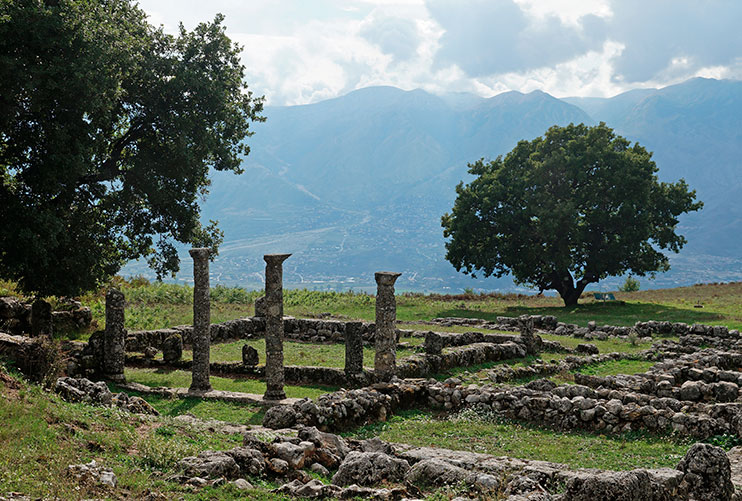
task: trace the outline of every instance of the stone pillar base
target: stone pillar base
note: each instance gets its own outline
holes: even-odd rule
[[[287,398],[285,392],[281,390],[282,391],[272,391],[268,390],[270,391],[266,391],[263,397],[264,400],[282,400],[286,398]]]

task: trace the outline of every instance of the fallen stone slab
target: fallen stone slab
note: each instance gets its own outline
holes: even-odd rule
[[[207,400],[218,400],[237,403],[248,404],[255,404],[263,406],[268,406],[293,405],[301,400],[293,397],[280,400],[265,400],[262,395],[247,393],[218,390],[198,391],[192,391],[186,388],[152,387],[136,383],[127,383],[119,386],[125,390],[140,392],[140,393],[182,398],[195,397]]]

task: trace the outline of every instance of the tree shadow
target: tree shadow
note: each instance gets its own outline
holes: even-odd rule
[[[489,321],[496,321],[498,316],[505,316],[516,317],[523,314],[536,315],[554,315],[560,322],[583,324],[594,319],[599,324],[630,326],[639,321],[646,321],[650,320],[692,323],[718,323],[725,318],[722,314],[694,308],[684,308],[654,303],[626,303],[622,301],[608,301],[606,302],[590,302],[569,307],[559,306],[542,306],[538,307],[519,305],[512,305],[499,312],[489,312],[478,310],[472,310],[465,307],[458,307],[443,309],[433,313],[437,317],[454,317],[479,318]]]

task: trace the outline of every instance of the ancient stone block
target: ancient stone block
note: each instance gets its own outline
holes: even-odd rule
[[[256,349],[246,344],[242,348],[242,359],[243,365],[250,367],[258,366],[259,361],[259,355]]]
[[[43,335],[51,337],[53,332],[53,321],[51,304],[41,299],[37,299],[32,303],[31,318],[31,336],[35,337]]]
[[[106,294],[106,324],[104,333],[103,354],[103,374],[109,379],[116,382],[124,382],[125,345],[126,333],[124,326],[125,297],[123,293],[116,289],[110,288]]]
[[[170,335],[163,340],[162,346],[163,358],[166,363],[173,363],[181,360],[182,356],[183,346],[182,336],[178,332]]]
[[[363,355],[362,322],[347,322],[345,328],[345,373],[350,376],[358,374],[363,371]]]

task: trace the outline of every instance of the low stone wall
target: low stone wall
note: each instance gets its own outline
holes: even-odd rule
[[[0,329],[12,335],[30,334],[31,330],[31,305],[24,303],[13,297],[5,296],[0,298]],[[78,301],[69,301],[66,309],[52,312],[53,329],[57,332],[84,330],[90,327],[92,320],[92,313],[89,307],[83,307]]]
[[[638,337],[671,336],[695,335],[718,339],[741,340],[739,330],[731,330],[725,326],[717,326],[702,324],[688,324],[679,322],[659,321],[636,322],[633,327],[608,325],[598,326],[595,321],[588,322],[586,327],[557,321],[556,317],[543,315],[533,315],[534,328],[558,335],[566,335],[589,339],[627,338],[633,330]],[[518,319],[514,317],[497,317],[496,321],[488,321],[481,319],[447,317],[433,319],[430,323],[435,325],[452,326],[474,326],[485,329],[505,331],[519,331]]]
[[[547,377],[556,374],[570,372],[585,366],[626,359],[635,360],[652,359],[657,354],[652,350],[646,350],[640,353],[630,354],[618,352],[598,355],[580,356],[568,356],[561,360],[554,360],[550,361],[536,360],[525,367],[514,367],[505,364],[495,367],[488,371],[488,376],[491,381],[497,383],[529,378],[531,379]]]
[[[653,432],[665,432],[671,430],[679,434],[704,439],[714,435],[729,434],[742,437],[741,403],[719,403],[711,404],[683,402],[678,400],[603,388],[597,390],[581,385],[568,385],[556,386],[547,380],[539,380],[522,387],[498,388],[487,386],[462,386],[453,379],[444,383],[436,382],[406,380],[387,384],[378,384],[355,390],[343,390],[321,396],[316,402],[305,399],[290,407],[267,411],[264,426],[272,427],[280,412],[282,426],[302,425],[315,426],[328,431],[343,431],[374,422],[386,420],[388,416],[403,409],[424,407],[444,409],[453,412],[469,409],[482,416],[493,416],[545,425],[562,430],[581,429],[605,433],[617,433],[643,429]]]
[[[284,317],[284,339],[319,343],[329,342],[344,343],[345,322],[337,320],[311,319]],[[212,344],[241,339],[254,339],[264,337],[265,329],[265,320],[261,317],[248,317],[211,325],[210,334]],[[174,333],[181,333],[184,345],[191,346],[192,332],[192,326],[186,325],[163,329],[128,332],[126,339],[126,352],[141,352],[150,347],[161,350],[164,340]],[[363,322],[361,326],[364,343],[374,343],[375,323]],[[398,330],[398,339],[402,334],[410,336],[421,336],[425,334],[412,331]]]
[[[397,368],[399,377],[408,378],[426,378],[454,367],[462,367],[526,356],[522,344],[510,342],[500,344],[480,343],[451,349],[440,355],[415,354],[398,361]],[[304,366],[287,366],[284,367],[285,381],[295,384],[310,384],[346,387],[362,387],[375,382],[374,371],[366,369],[360,374],[348,375],[340,368]],[[232,376],[236,375],[260,378],[265,377],[265,369],[263,365],[249,366],[239,362],[211,362],[210,373]],[[128,356],[126,361],[127,365],[151,367],[172,368],[191,371],[192,361],[171,361],[153,360],[140,356]]]

